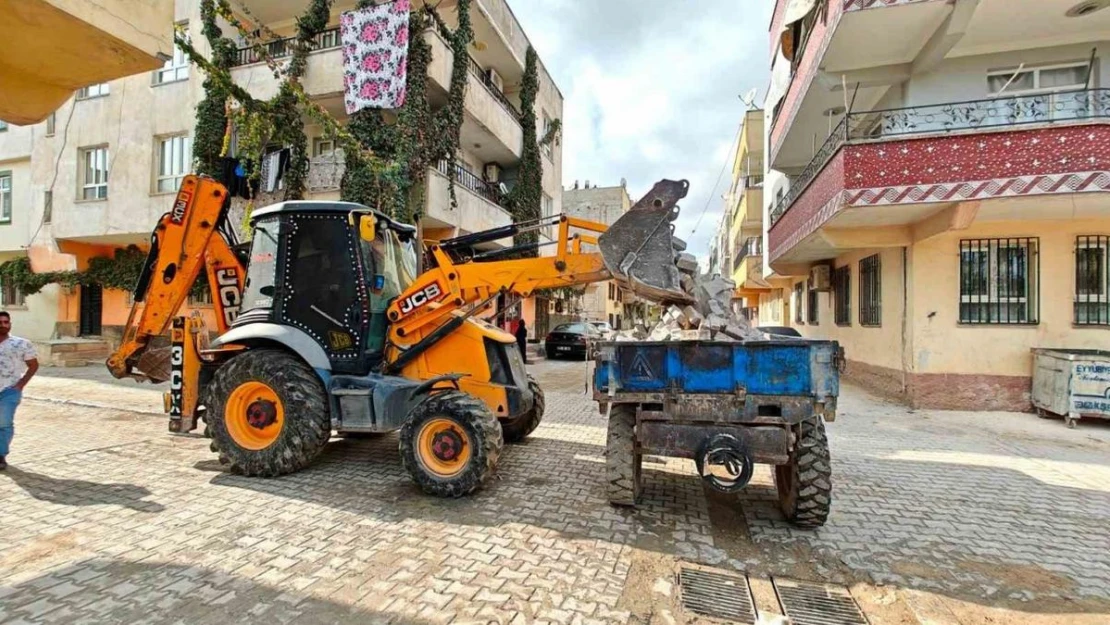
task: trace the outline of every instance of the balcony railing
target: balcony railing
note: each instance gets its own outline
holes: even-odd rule
[[[764,178],[764,174],[753,174],[745,177],[745,181],[744,185],[746,189],[760,188],[763,186]]]
[[[895,109],[851,113],[835,128],[804,170],[792,179],[789,190],[771,210],[770,219],[772,227],[805,190],[829,160],[846,143],[893,139],[917,135],[1008,128],[1017,126],[1110,118],[1110,88],[1030,95],[1019,95],[982,100]]]
[[[486,89],[514,118],[519,120],[521,114],[513,104],[508,99],[500,88],[494,84],[487,71],[483,69],[473,57],[468,57],[470,72],[475,75]]]
[[[455,183],[462,186],[489,201],[503,208],[508,208],[497,184],[487,182],[460,164],[456,163],[455,168]],[[436,169],[445,176],[449,176],[449,163],[445,160],[440,160]]]
[[[270,41],[260,45],[273,60],[292,55],[296,40],[295,36]],[[341,46],[340,29],[336,27],[322,31],[313,39],[312,50],[320,50],[332,48],[337,48]],[[237,49],[234,66],[240,66],[261,62],[265,60],[253,47],[246,47]]]
[[[763,251],[762,248],[762,237],[756,236],[746,238],[742,245],[737,247],[734,255],[733,270],[735,271],[748,256],[761,256]]]

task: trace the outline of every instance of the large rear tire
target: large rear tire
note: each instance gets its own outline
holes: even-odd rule
[[[462,497],[479,489],[494,472],[503,446],[503,438],[500,424],[483,402],[463,392],[451,390],[432,395],[412,409],[400,432],[399,449],[404,467],[425,493],[442,497]]]
[[[832,486],[830,453],[823,421],[819,416],[795,426],[794,430],[797,440],[790,464],[775,466],[775,481],[781,508],[787,519],[797,526],[803,528],[816,528],[825,524],[830,511]]]
[[[641,494],[641,477],[642,455],[636,451],[635,434],[636,405],[632,404],[613,404],[610,410],[608,425],[606,455],[608,500],[611,504],[622,506],[636,506]]]
[[[211,448],[219,454],[221,463],[228,464],[232,472],[250,476],[271,477],[295,472],[309,465],[321,452],[330,438],[331,426],[326,391],[316,373],[293,354],[278,349],[251,349],[233,358],[216,371],[207,394],[211,403],[205,415],[212,439]]]
[[[533,409],[517,417],[501,421],[504,441],[508,443],[516,443],[522,441],[538,427],[542,419],[545,409],[545,400],[544,393],[538,382],[533,376],[528,375],[528,386],[534,397]]]

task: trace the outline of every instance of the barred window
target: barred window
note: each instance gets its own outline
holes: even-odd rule
[[[1077,237],[1075,250],[1076,266],[1074,309],[1074,324],[1086,326],[1110,326],[1110,303],[1108,277],[1110,270],[1110,236],[1092,236],[1085,235]]]
[[[833,284],[835,304],[835,323],[839,326],[850,326],[850,294],[851,266],[844,266],[834,270],[833,275]]]
[[[804,300],[803,293],[804,287],[803,283],[799,282],[794,286],[794,320],[796,324],[803,324],[803,304]]]
[[[819,325],[818,296],[818,292],[815,288],[812,276],[807,282],[807,311],[808,323],[812,325]]]
[[[859,290],[860,294],[860,305],[859,318],[861,326],[880,327],[882,317],[881,310],[881,257],[877,254],[861,260],[859,264],[860,284]]]
[[[1039,312],[1037,238],[1000,238],[988,239],[960,240],[960,324],[1038,324]]]

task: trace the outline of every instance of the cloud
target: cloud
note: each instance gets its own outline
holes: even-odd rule
[[[613,185],[626,178],[634,201],[661,178],[689,179],[691,187],[676,225],[676,235],[686,239],[693,253],[704,255],[723,208],[721,197],[730,183],[732,148],[745,107],[738,96],[757,86],[762,94],[768,82],[767,31],[773,3],[754,0],[639,0],[511,0],[513,10],[564,95],[563,184],[587,180],[600,185]],[[726,169],[718,186],[714,186],[723,165]],[[690,231],[701,218],[695,234]]]

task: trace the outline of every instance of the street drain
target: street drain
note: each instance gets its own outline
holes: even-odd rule
[[[777,579],[772,579],[779,601],[784,613],[793,625],[869,625],[855,601],[845,589],[834,586]]]
[[[679,578],[683,608],[687,611],[712,618],[731,619],[738,623],[751,625],[755,619],[752,596],[746,577],[741,577],[683,567]]]

